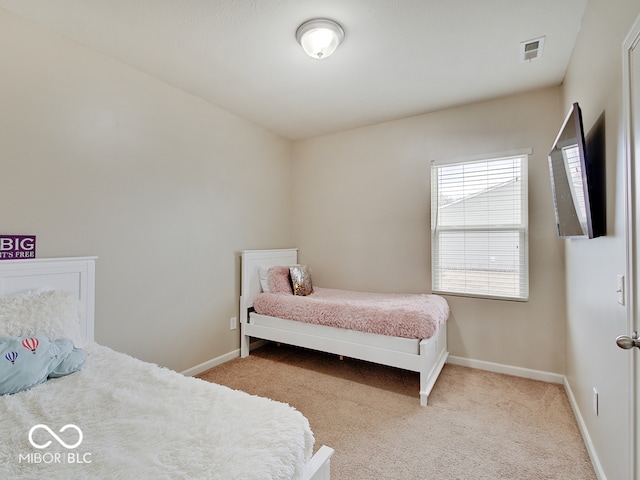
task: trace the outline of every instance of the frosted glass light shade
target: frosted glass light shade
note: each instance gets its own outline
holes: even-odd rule
[[[337,48],[344,38],[344,31],[341,26],[332,20],[324,19],[314,19],[301,24],[296,33],[296,37],[306,54],[317,59],[322,59],[331,55]]]

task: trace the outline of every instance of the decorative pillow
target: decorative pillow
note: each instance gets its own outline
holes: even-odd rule
[[[271,288],[270,286],[268,272],[269,268],[267,267],[259,267],[259,278],[261,287],[263,292],[265,293],[269,293],[271,292]]]
[[[0,298],[0,337],[43,334],[51,338],[69,338],[77,345],[82,345],[83,339],[80,328],[80,314],[82,306],[75,295],[69,292],[53,290],[41,290],[11,295]]]
[[[0,395],[15,393],[32,388],[44,382],[49,378],[54,378],[63,376],[73,373],[82,367],[86,359],[86,353],[81,349],[75,348],[71,340],[63,338],[52,341],[47,336],[39,334],[32,336],[9,336],[0,338]]]
[[[268,276],[271,293],[293,294],[290,276],[290,270],[288,266],[273,266],[268,269]]]
[[[290,267],[290,273],[294,295],[305,296],[313,293],[313,289],[311,277],[311,271],[309,267],[305,265],[296,265]]]

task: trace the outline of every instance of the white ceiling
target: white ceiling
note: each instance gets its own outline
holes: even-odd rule
[[[0,0],[0,7],[149,74],[287,138],[295,140],[404,117],[562,83],[588,0],[129,0]],[[302,22],[319,16],[337,20],[346,31],[345,41],[331,57],[319,61],[306,56],[295,39],[295,31]],[[527,63],[519,60],[519,43],[545,35],[542,58]]]

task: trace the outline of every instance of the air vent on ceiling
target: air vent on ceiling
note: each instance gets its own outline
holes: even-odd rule
[[[542,50],[544,43],[545,37],[541,37],[534,39],[530,40],[520,43],[520,59],[522,62],[534,60],[540,58],[542,54]]]

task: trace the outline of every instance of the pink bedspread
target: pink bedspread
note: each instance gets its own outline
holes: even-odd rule
[[[356,292],[315,287],[313,294],[307,296],[267,293],[260,293],[253,302],[256,313],[285,319],[398,337],[425,339],[432,337],[449,317],[449,307],[447,302],[442,296],[431,294],[387,294]]]

